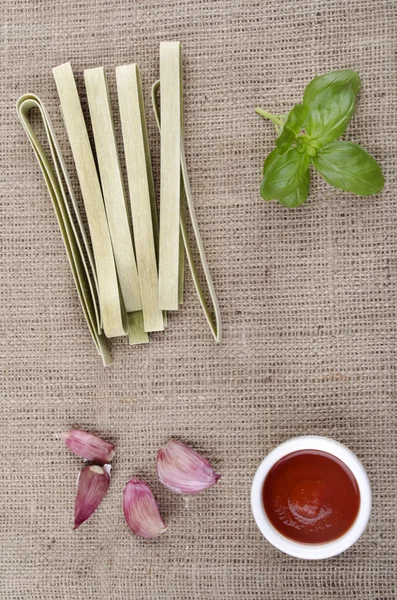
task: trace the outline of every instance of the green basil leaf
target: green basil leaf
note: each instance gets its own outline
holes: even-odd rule
[[[319,101],[317,105],[311,108],[305,127],[306,131],[310,137],[325,145],[340,137],[345,131],[355,108],[355,95],[351,85],[347,84],[346,86],[340,85],[327,89],[319,95]]]
[[[297,135],[303,128],[309,113],[309,106],[302,104],[298,104],[290,111],[276,141],[277,149],[282,153],[286,151],[293,143]]]
[[[309,107],[304,104],[297,104],[291,110],[288,114],[284,127],[288,127],[296,134],[300,133],[304,126],[309,113]]]
[[[270,169],[271,169],[271,166],[275,160],[279,153],[277,149],[275,149],[269,153],[265,160],[263,168],[263,174]]]
[[[351,142],[335,141],[320,149],[317,154],[312,160],[315,167],[328,183],[340,189],[364,196],[378,193],[384,187],[384,178],[380,167],[373,157],[357,144]]]
[[[277,199],[294,191],[302,179],[304,174],[310,165],[310,158],[306,153],[302,153],[294,146],[281,155],[278,151],[273,151],[266,159],[264,167],[264,172],[260,192],[263,199],[268,200]]]
[[[343,70],[335,71],[315,77],[307,86],[304,93],[303,100],[304,103],[311,106],[317,102],[317,98],[324,90],[332,88],[339,85],[351,85],[355,96],[359,93],[361,82],[359,75],[354,71],[347,69]]]
[[[300,206],[306,202],[308,196],[310,185],[310,169],[308,169],[304,174],[302,179],[295,190],[289,194],[279,198],[278,201],[285,206],[289,208],[295,208]]]
[[[278,150],[281,154],[287,151],[291,147],[294,142],[296,138],[296,134],[290,129],[284,125],[283,129],[276,140],[276,145]]]

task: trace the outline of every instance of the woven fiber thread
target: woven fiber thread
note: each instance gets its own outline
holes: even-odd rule
[[[0,152],[1,294],[0,370],[2,473],[0,491],[1,600],[288,600],[396,600],[396,297],[397,219],[395,157],[396,132],[396,4],[394,0],[255,0],[79,1],[3,0],[1,4]],[[222,311],[225,336],[219,348],[213,343],[188,274],[183,311],[170,315],[166,333],[151,336],[152,344],[131,349],[124,338],[111,342],[115,365],[104,370],[84,322],[54,214],[42,177],[15,112],[15,101],[23,92],[36,92],[48,107],[76,185],[70,150],[61,121],[51,67],[71,59],[87,115],[82,69],[103,65],[109,74],[111,96],[115,100],[115,66],[138,61],[142,74],[156,182],[159,187],[159,139],[149,101],[151,84],[159,74],[159,42],[178,39],[183,43],[187,158],[199,221]],[[357,544],[338,558],[309,563],[280,554],[261,537],[250,513],[249,496],[252,477],[262,458],[276,445],[290,437],[305,434],[328,435],[349,446],[365,464],[373,489],[373,515],[368,529]],[[273,128],[253,113],[258,104],[274,112],[285,112],[300,99],[305,85],[315,74],[346,67],[356,69],[363,79],[362,94],[346,137],[361,144],[381,162],[386,181],[385,189],[378,197],[360,198],[331,188],[314,174],[311,195],[307,205],[295,211],[261,201],[258,194],[263,160],[274,142]],[[110,490],[96,514],[76,532],[71,532],[76,478],[82,462],[66,450],[58,434],[74,425],[96,432],[118,445]],[[203,453],[224,477],[207,493],[187,498],[172,495],[155,480],[155,451],[174,435]],[[131,535],[122,515],[122,489],[132,475],[143,477],[151,485],[169,529],[158,541],[146,542]]]

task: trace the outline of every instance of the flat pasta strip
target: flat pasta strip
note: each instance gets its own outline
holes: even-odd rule
[[[130,345],[144,344],[149,342],[149,338],[147,333],[144,328],[143,311],[136,311],[138,312],[128,313],[128,325],[129,323],[128,333],[129,341]]]
[[[105,366],[111,364],[112,360],[105,337],[101,332],[101,321],[96,299],[98,295],[98,285],[94,262],[72,187],[69,175],[49,116],[40,98],[32,94],[25,94],[18,99],[17,106],[17,112],[34,152],[44,177],[56,215],[79,298],[88,327],[98,352],[101,356]],[[50,149],[51,159],[46,154],[30,122],[29,113],[34,108],[39,110],[48,144]]]
[[[159,307],[158,292],[158,277],[153,216],[153,210],[150,186],[149,182],[153,180],[150,158],[146,155],[149,151],[141,85],[139,70],[136,64],[117,66],[116,73],[119,106],[121,121],[132,218],[143,315],[144,328],[145,332],[164,331],[163,314]],[[157,210],[155,210],[156,216],[155,221],[157,226]],[[154,199],[154,187],[152,196]]]
[[[182,75],[181,44],[177,42],[161,42],[160,47],[160,78],[162,83],[161,110],[163,121],[161,140],[161,171],[160,194],[160,229],[159,252],[159,307],[164,310],[178,310],[179,304],[179,261],[180,239],[179,229],[181,176],[180,161],[180,145],[182,126]]]
[[[118,278],[125,306],[127,313],[141,310],[140,286],[127,210],[123,183],[115,136],[112,112],[108,89],[107,79],[103,67],[84,70],[85,84],[98,164],[100,179]]]
[[[66,63],[52,69],[57,88],[63,117],[75,163],[85,207],[94,255],[99,291],[99,301],[104,332],[107,337],[113,337],[125,335],[128,327],[127,316],[120,292],[110,235],[100,184],[90,144],[76,85],[70,63]]]

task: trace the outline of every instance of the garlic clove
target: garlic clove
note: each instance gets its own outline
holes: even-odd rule
[[[86,460],[102,464],[111,462],[115,453],[115,448],[113,444],[105,441],[91,433],[83,430],[72,429],[62,434],[62,436],[66,445],[74,454]]]
[[[220,479],[221,475],[216,473],[207,460],[194,450],[179,441],[171,439],[164,448],[161,448],[158,452],[156,464],[158,478],[163,485],[175,493],[184,494],[194,494],[207,489],[213,485]]]
[[[154,538],[158,536],[166,530],[166,526],[160,515],[157,503],[148,485],[144,482],[133,477],[125,486],[123,500],[123,508],[126,521],[131,530],[138,536],[146,538]]]
[[[110,484],[110,475],[111,465],[99,466],[95,465],[83,468],[79,474],[77,485],[77,491],[75,503],[75,518],[74,529],[76,529],[93,514],[106,494]]]

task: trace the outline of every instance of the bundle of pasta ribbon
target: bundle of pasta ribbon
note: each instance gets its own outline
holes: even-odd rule
[[[130,225],[118,152],[106,75],[102,67],[85,70],[84,75],[98,168],[96,166],[71,65],[66,63],[53,69],[60,102],[60,107],[73,156],[86,214],[91,245],[85,232],[63,156],[47,111],[37,96],[26,94],[18,100],[17,111],[40,166],[54,207],[84,314],[96,347],[106,365],[112,362],[106,339],[128,334],[131,344],[147,343],[149,332],[163,331],[167,323],[166,310],[178,310],[183,298],[184,272],[184,249],[202,307],[215,340],[221,341],[220,311],[200,236],[189,183],[184,148],[183,123],[182,58],[180,42],[165,42],[160,45],[160,81],[154,84],[152,92],[153,107],[159,128],[161,111],[161,165],[160,224],[159,226],[140,75],[136,64],[119,66],[116,70],[117,88],[132,220]],[[186,216],[190,219],[213,310],[208,307],[195,265],[187,231]],[[50,151],[49,157],[45,152],[32,125],[30,114],[32,108],[39,109]],[[160,108],[156,99],[161,82]]]

